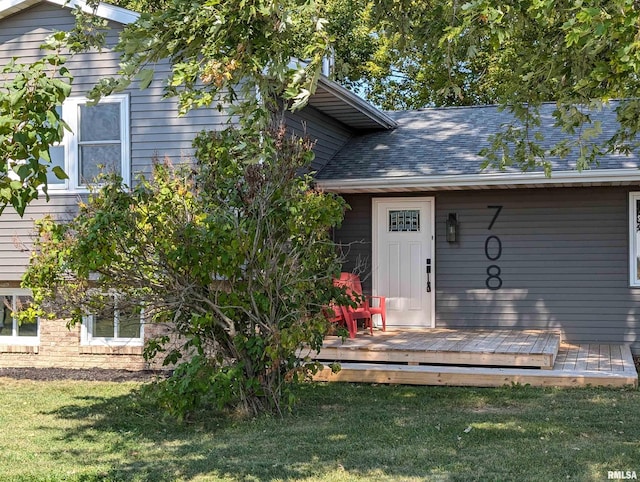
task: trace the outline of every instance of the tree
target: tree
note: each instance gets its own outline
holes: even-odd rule
[[[325,10],[327,29],[335,39],[336,75],[338,80],[361,91],[368,100],[381,107],[390,110],[423,108],[429,106],[473,105],[492,102],[496,97],[495,90],[500,88],[499,76],[502,72],[491,57],[484,52],[478,51],[473,59],[464,63],[457,63],[454,59],[463,57],[470,45],[461,37],[457,44],[441,43],[459,9],[455,2],[388,2],[384,0],[326,0]]]
[[[48,200],[47,185],[47,174],[49,170],[59,179],[67,178],[65,172],[58,167],[50,167],[51,162],[49,146],[62,140],[66,126],[57,110],[69,95],[71,91],[72,76],[64,65],[66,60],[59,50],[65,38],[65,33],[53,35],[43,48],[52,51],[31,64],[23,64],[14,59],[2,68],[2,83],[0,83],[0,214],[9,205],[13,206],[21,217],[30,201],[39,198],[40,188]]]
[[[290,108],[296,109],[304,106],[315,89],[320,75],[322,62],[330,49],[330,38],[324,28],[325,22],[315,4],[304,0],[269,1],[265,0],[239,0],[211,3],[202,1],[188,2],[173,0],[167,2],[164,9],[151,13],[144,12],[138,21],[125,28],[115,49],[122,52],[121,68],[118,77],[105,79],[90,94],[94,99],[127,88],[133,80],[139,80],[142,88],[148,86],[154,75],[153,66],[158,62],[168,61],[173,68],[166,86],[166,95],[177,98],[183,114],[194,108],[215,106],[238,117],[241,124],[250,131],[270,124],[273,113],[281,109],[283,100],[291,102]],[[307,33],[304,42],[299,41],[301,31]]]
[[[51,299],[57,316],[69,316],[75,324],[87,313],[101,312],[114,295],[121,310],[132,311],[131,306],[143,306],[148,321],[171,323],[180,337],[181,345],[163,354],[170,363],[180,362],[174,376],[162,385],[161,401],[180,417],[202,404],[238,408],[250,414],[273,410],[278,411],[293,401],[290,387],[316,367],[297,358],[299,348],[319,349],[328,325],[320,310],[341,294],[331,281],[340,268],[340,260],[330,237],[330,229],[341,221],[345,204],[339,197],[312,190],[309,178],[297,174],[313,157],[309,143],[289,136],[282,127],[266,136],[250,136],[235,129],[200,134],[195,142],[197,162],[194,167],[174,168],[167,164],[156,164],[153,179],[142,179],[131,191],[112,178],[94,194],[70,223],[57,223],[48,218],[41,222],[37,252],[24,279],[39,304]],[[149,343],[146,356],[152,357],[166,351],[170,338],[162,337]]]
[[[516,164],[524,170],[542,167],[550,174],[548,158],[567,155],[571,151],[577,152],[577,169],[587,169],[601,156],[613,152],[627,153],[637,148],[640,112],[639,92],[640,44],[636,35],[640,12],[636,2],[621,0],[590,2],[539,0],[498,2],[491,0],[475,0],[465,3],[449,0],[424,2],[413,0],[335,0],[334,5],[364,13],[356,23],[358,29],[366,31],[369,39],[362,53],[369,49],[369,57],[363,68],[345,68],[346,81],[361,85],[368,98],[379,105],[389,109],[434,106],[496,103],[513,114],[513,122],[504,126],[502,132],[490,139],[492,147],[483,152],[489,163],[498,168]],[[541,122],[539,109],[543,102],[555,102],[554,123],[567,134],[564,140],[554,143],[545,139],[538,128]],[[603,108],[615,108],[620,126],[614,136],[602,140],[601,127],[593,115]],[[613,107],[606,105],[612,99],[622,99]],[[330,16],[327,30],[333,32]]]

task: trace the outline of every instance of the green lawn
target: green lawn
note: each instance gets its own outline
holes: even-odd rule
[[[250,420],[212,418],[178,425],[136,397],[136,383],[18,381],[0,378],[0,480],[61,480],[82,481],[105,480],[302,480],[307,481],[418,480],[516,480],[520,481],[575,480],[607,480],[607,470],[634,470],[640,477],[640,392],[633,390],[578,389],[562,390],[524,388],[482,389],[331,384],[303,386],[299,408],[283,419],[268,416]]]

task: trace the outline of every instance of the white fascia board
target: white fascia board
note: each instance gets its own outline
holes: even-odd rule
[[[90,13],[94,13],[99,17],[114,21],[126,25],[134,22],[139,18],[139,14],[130,10],[107,4],[101,2],[95,11],[92,7],[88,6],[86,2],[82,0],[46,0],[51,3],[70,8],[80,7],[85,12]]]
[[[387,115],[366,101],[336,82],[329,79],[324,73],[319,77],[318,82],[325,89],[329,92],[337,99],[355,109],[376,123],[381,127],[385,129],[392,129],[397,127],[397,123]],[[289,69],[300,69],[307,65],[307,62],[291,57],[288,66]]]
[[[0,0],[0,11],[4,12],[6,10],[10,10],[20,6],[22,4],[26,4],[31,5],[39,2],[41,0]]]
[[[377,192],[405,190],[425,190],[446,188],[451,189],[461,189],[485,186],[490,187],[496,187],[510,185],[546,185],[551,186],[559,184],[609,183],[640,182],[640,169],[612,169],[576,172],[578,171],[560,171],[552,172],[551,178],[542,173],[500,173],[465,175],[424,176],[368,179],[316,180],[317,186],[325,190],[333,192],[364,192],[369,189]]]
[[[11,15],[40,2],[42,0],[0,0],[0,19]]]
[[[130,10],[110,5],[104,3],[100,3],[95,11],[82,0],[46,0],[49,3],[69,8],[79,7],[84,11],[88,13],[94,13],[99,17],[126,25],[134,22],[139,18],[139,14]],[[0,19],[40,3],[45,0],[0,0]]]
[[[392,129],[397,127],[397,123],[391,118],[383,112],[379,110],[368,102],[339,84],[325,77],[320,76],[319,82],[322,86],[338,99],[356,109],[385,129]]]

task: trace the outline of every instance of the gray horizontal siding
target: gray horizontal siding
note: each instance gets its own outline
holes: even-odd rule
[[[438,230],[437,249],[437,325],[455,328],[472,327],[495,328],[556,328],[562,330],[568,340],[578,342],[618,342],[633,343],[635,352],[640,350],[640,337],[636,333],[640,323],[640,291],[628,287],[628,233],[627,190],[618,188],[572,189],[479,192],[466,196],[462,193],[444,193],[436,198],[437,226],[443,226],[448,212],[457,212],[460,223],[460,241],[453,246],[445,242],[442,229]],[[497,261],[487,260],[484,250],[485,241],[489,235],[498,236],[502,242],[502,255]],[[487,268],[491,263],[500,267],[503,287],[496,291],[486,290]],[[495,210],[487,209],[488,205],[502,205],[503,209],[491,231],[487,229]]]
[[[34,200],[27,208],[23,218],[19,217],[13,209],[9,207],[0,215],[0,281],[20,280],[28,263],[33,247],[35,233],[34,226],[34,221],[43,217],[48,214],[59,220],[69,219],[77,211],[78,195],[57,195],[51,196],[49,204],[42,199]]]
[[[371,223],[372,209],[371,198],[367,196],[354,196],[349,198],[345,197],[350,207],[346,210],[341,229],[334,230],[334,241],[339,244],[345,259],[342,270],[350,272],[364,270],[361,275],[364,292],[371,293]]]
[[[563,189],[531,189],[459,192],[420,193],[435,196],[436,220],[436,326],[455,328],[552,328],[562,330],[568,340],[578,342],[631,342],[635,352],[640,351],[640,289],[629,288],[628,281],[628,188],[567,188]],[[335,233],[336,240],[361,241],[356,253],[371,258],[371,195],[349,195],[344,198],[359,209],[348,212],[343,227]],[[458,243],[446,243],[444,229],[448,213],[456,213],[459,221]],[[503,251],[499,259],[492,261],[485,256],[485,240],[492,235],[500,237]],[[487,268],[492,264],[501,267],[502,289],[493,291],[486,288]],[[495,212],[489,205],[502,205],[503,209],[491,230],[487,229]],[[344,268],[351,269],[352,260]]]
[[[131,169],[134,176],[139,173],[150,174],[153,157],[169,158],[176,163],[192,158],[191,143],[196,134],[205,129],[214,129],[225,125],[229,117],[215,109],[203,109],[179,118],[175,100],[163,99],[162,86],[170,71],[166,64],[156,66],[156,77],[149,89],[141,90],[134,85],[128,91],[130,102]],[[74,20],[69,9],[43,3],[0,21],[0,65],[4,65],[11,57],[19,57],[19,61],[25,63],[32,62],[42,55],[39,47],[47,36],[57,30],[69,30],[74,26]],[[50,203],[39,200],[29,207],[22,220],[9,208],[0,217],[0,281],[20,279],[28,262],[33,236],[33,221],[49,213],[61,218],[74,211],[77,204],[77,196],[52,193]],[[68,60],[67,66],[74,76],[72,96],[84,96],[102,77],[116,74],[120,55],[105,48],[100,54],[95,52],[74,56]],[[114,45],[122,26],[111,22],[107,44]]]
[[[299,136],[305,136],[314,142],[314,148],[315,158],[310,168],[314,171],[318,171],[340,150],[351,137],[351,131],[344,125],[337,122],[321,112],[312,107],[308,107],[300,111],[294,113],[286,112],[284,120],[286,125],[289,130]]]

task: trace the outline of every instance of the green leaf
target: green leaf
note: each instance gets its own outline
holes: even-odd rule
[[[27,91],[27,90],[26,86],[22,88],[17,90],[12,93],[9,97],[9,99],[10,107],[14,107],[18,105],[23,99]]]
[[[140,89],[147,89],[153,80],[154,76],[154,70],[150,69],[143,69],[145,70],[141,70],[137,75],[138,80],[139,78],[140,84]]]
[[[68,176],[60,166],[53,166],[52,171],[56,177],[58,179],[62,180],[69,179],[69,177]]]

